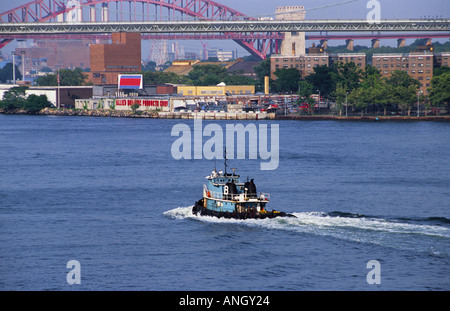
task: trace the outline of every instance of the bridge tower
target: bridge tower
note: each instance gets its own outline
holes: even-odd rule
[[[291,32],[289,33],[285,33],[285,37],[282,41],[281,46],[281,55],[286,56],[298,56],[306,54],[305,41],[305,32]],[[303,6],[282,6],[277,8],[275,14],[276,20],[294,20],[301,21],[305,19],[306,12]]]

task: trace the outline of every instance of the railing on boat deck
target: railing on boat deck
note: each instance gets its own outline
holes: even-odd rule
[[[206,185],[204,185],[203,188],[203,197],[205,197],[213,199],[225,200],[242,201],[247,201],[252,199],[256,199],[266,201],[270,201],[270,194],[268,193],[259,192],[255,195],[256,194],[252,194],[248,195],[247,193],[235,194],[234,195],[230,194],[224,194],[220,192],[217,192],[208,190]]]

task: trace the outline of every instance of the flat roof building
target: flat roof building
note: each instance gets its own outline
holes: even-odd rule
[[[91,71],[89,74],[89,79],[95,84],[114,84],[118,82],[118,75],[122,73],[141,72],[141,33],[112,33],[112,44],[94,44],[90,46],[90,57]]]
[[[408,54],[399,53],[395,53],[373,54],[372,65],[380,71],[383,77],[390,77],[394,71],[403,71],[407,72],[409,76],[420,82],[420,90],[425,93],[427,93],[428,89],[431,85],[431,80],[433,76],[434,58],[432,53],[428,51],[422,51],[420,52],[412,52]]]

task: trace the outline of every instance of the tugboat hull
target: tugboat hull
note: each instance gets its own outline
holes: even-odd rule
[[[195,215],[210,216],[221,218],[236,219],[260,219],[282,217],[296,217],[296,216],[284,212],[276,211],[266,211],[262,213],[258,212],[249,212],[239,213],[235,211],[233,212],[224,212],[216,211],[208,209],[203,206],[203,200],[198,200],[195,204],[192,209],[192,213]]]

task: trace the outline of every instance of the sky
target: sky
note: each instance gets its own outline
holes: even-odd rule
[[[278,6],[292,5],[304,5],[307,11],[306,15],[306,19],[365,19],[370,10],[366,8],[369,0],[303,0],[299,1],[293,0],[213,0],[252,17],[273,16],[275,11]],[[381,19],[411,19],[427,17],[440,18],[450,18],[450,0],[379,0],[381,7]],[[207,46],[222,48],[229,50],[238,48],[242,57],[245,53],[237,44],[224,41],[209,41]],[[32,0],[16,0],[12,1],[0,0],[0,12],[4,12],[29,2]],[[182,41],[186,51],[198,51],[202,48],[200,42],[186,41]],[[328,43],[331,45],[343,44],[343,42],[335,41]],[[369,44],[366,42],[360,42],[356,41],[355,44]]]
[[[435,16],[450,17],[450,0],[378,0],[381,5],[381,13],[383,19],[398,18],[418,18],[422,16]],[[312,9],[321,7],[332,4],[348,2],[352,0],[302,0],[300,1],[292,0],[214,0],[227,6],[250,16],[272,16],[277,6],[292,5],[303,5],[307,9]],[[306,14],[308,19],[331,19],[340,18],[365,19],[368,11],[366,7],[368,0],[355,0],[355,1],[338,6],[314,10]],[[15,1],[0,0],[0,13],[29,2],[32,0],[13,0]]]

